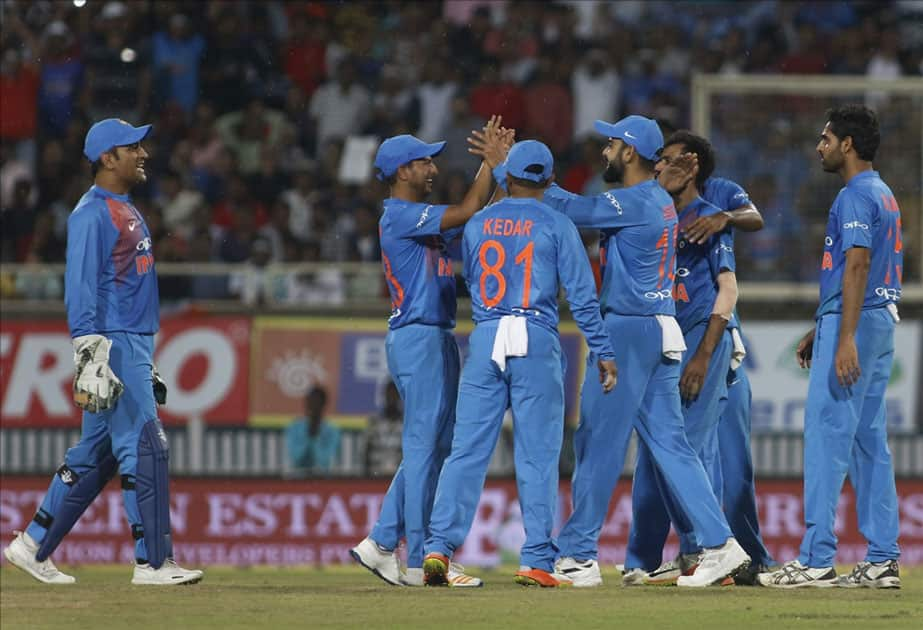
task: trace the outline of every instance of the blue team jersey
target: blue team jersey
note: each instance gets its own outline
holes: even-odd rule
[[[713,236],[704,244],[693,244],[681,236],[677,245],[678,252],[674,296],[676,304],[676,318],[684,334],[699,324],[709,320],[718,293],[717,278],[722,271],[735,271],[735,259],[733,251],[733,241],[729,229]],[[721,212],[723,210],[698,197],[679,212],[679,224],[681,232],[684,228],[700,216],[707,216]]]
[[[543,203],[533,199],[506,198],[479,211],[465,226],[462,244],[465,277],[472,300],[473,320],[481,322],[513,314],[527,316],[529,320],[557,334],[559,286],[563,286],[574,319],[587,339],[590,351],[604,359],[614,359],[608,335],[603,326],[593,278],[584,247],[575,225],[564,216]]]
[[[456,307],[456,283],[446,244],[462,232],[458,228],[442,232],[440,228],[441,220],[448,206],[411,202],[388,197],[383,203],[384,211],[379,223],[379,232],[383,266],[391,298],[392,313],[389,319],[389,329],[395,329],[412,323],[451,328],[455,327]]]
[[[839,192],[830,211],[826,232],[820,279],[820,305],[815,316],[842,312],[842,278],[845,265],[846,251],[854,247],[870,248],[870,267],[862,309],[878,308],[899,301],[901,294],[901,281],[903,260],[900,212],[892,191],[881,179],[877,171],[864,171],[854,176]]]
[[[153,334],[159,330],[159,300],[151,237],[144,220],[127,195],[118,195],[94,185],[82,197],[68,219],[65,282],[65,301],[71,337],[118,332]]]
[[[675,315],[675,309],[672,294],[676,257],[677,215],[670,195],[653,179],[627,188],[615,189],[590,197],[575,195],[553,184],[546,192],[544,201],[553,208],[564,213],[580,228],[600,229],[600,266],[602,277],[600,300],[602,311],[625,315]]]
[[[724,211],[732,211],[752,203],[748,193],[737,183],[728,179],[712,176],[707,179],[701,191],[701,195],[706,201]]]

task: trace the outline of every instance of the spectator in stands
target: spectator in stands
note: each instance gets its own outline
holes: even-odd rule
[[[452,103],[460,88],[457,67],[451,67],[439,57],[421,60],[423,64],[423,79],[417,90],[417,100],[419,104],[420,118],[420,127],[415,135],[425,142],[441,141],[444,137],[446,126],[452,117]]]
[[[297,418],[287,427],[285,436],[290,465],[307,473],[320,474],[329,473],[338,454],[341,438],[341,430],[323,417],[327,402],[327,391],[321,386],[313,386],[305,397],[305,415]]]
[[[155,204],[161,211],[165,228],[169,231],[182,231],[190,224],[193,214],[205,201],[203,195],[198,191],[188,186],[186,181],[175,171],[168,169],[159,179],[158,193],[155,198]]]
[[[383,389],[384,402],[379,411],[368,419],[368,424],[365,434],[365,475],[371,477],[382,477],[390,479],[395,473],[402,459],[402,452],[403,404],[397,388],[393,381],[389,380]]]
[[[503,124],[512,129],[522,129],[524,121],[525,100],[523,90],[517,85],[501,76],[499,67],[500,61],[494,57],[486,60],[481,70],[480,81],[472,90],[469,97],[471,113],[487,121],[494,114],[502,116]]]
[[[84,65],[80,57],[74,49],[74,38],[68,26],[63,21],[53,21],[45,29],[43,35],[43,48],[40,83],[38,96],[39,118],[39,125],[43,133],[53,137],[62,135],[71,121],[83,83]]]
[[[356,61],[349,57],[340,61],[334,79],[326,82],[315,91],[310,101],[310,112],[317,125],[317,151],[319,155],[330,140],[343,140],[348,135],[358,133],[362,128],[369,112],[371,98],[367,89],[358,83],[358,70]]]
[[[551,54],[545,54],[539,58],[534,79],[527,85],[525,93],[525,122],[521,137],[537,139],[545,143],[555,155],[564,155],[572,144],[574,119],[573,102],[569,88],[561,73],[564,66]]]
[[[144,39],[132,38],[131,21],[128,7],[123,2],[111,1],[104,5],[99,17],[100,35],[88,48],[86,56],[87,72],[84,98],[91,117],[96,120],[112,117],[133,121],[147,119],[151,85],[150,54]]]
[[[215,123],[215,127],[223,143],[233,151],[237,159],[240,172],[247,177],[254,175],[260,170],[262,158],[266,150],[275,150],[289,124],[282,112],[266,107],[264,100],[261,96],[255,96],[249,99],[246,108],[223,115]]]
[[[471,181],[476,173],[477,165],[469,153],[467,139],[470,135],[472,130],[480,129],[486,121],[472,114],[468,99],[465,94],[457,94],[452,98],[451,111],[451,118],[445,126],[445,130],[440,138],[446,142],[445,148],[440,155],[439,166],[440,170],[447,172],[459,171],[468,175],[467,181]],[[467,182],[461,197],[456,198],[462,198],[467,190]]]
[[[165,101],[178,103],[189,117],[193,114],[199,97],[199,66],[205,50],[205,40],[200,34],[193,32],[191,22],[185,14],[175,13],[169,18],[168,29],[155,32],[153,39],[152,63],[155,76],[154,81],[161,98]]]
[[[7,47],[3,49],[0,65],[0,101],[2,101],[2,116],[0,116],[0,142],[13,146],[18,157],[31,168],[34,162],[36,153],[37,107],[37,97],[39,82],[39,77],[36,66],[29,60],[23,58],[23,54],[15,48]]]
[[[573,73],[571,80],[571,90],[574,101],[574,140],[579,141],[588,135],[594,135],[593,125],[596,120],[614,120],[619,118],[620,76],[610,64],[606,52],[598,47],[588,51]]]

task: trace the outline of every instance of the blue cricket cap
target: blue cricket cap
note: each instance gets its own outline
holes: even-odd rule
[[[382,181],[394,174],[400,166],[404,165],[414,160],[435,156],[442,152],[447,143],[443,141],[429,144],[409,134],[404,134],[386,139],[380,146],[376,154],[373,166],[380,171],[375,176]]]
[[[95,162],[104,153],[115,147],[130,145],[141,141],[151,132],[152,124],[135,127],[123,120],[115,118],[109,118],[95,123],[87,133],[85,140],[84,154],[91,162]]]
[[[505,162],[507,173],[514,177],[536,182],[542,182],[550,178],[553,173],[554,161],[550,149],[542,142],[535,140],[526,140],[515,143],[510,149]]]
[[[655,161],[659,160],[664,141],[663,136],[658,124],[654,120],[638,115],[630,115],[613,124],[598,120],[593,124],[596,131],[610,138],[617,138],[630,145],[643,157],[649,160]]]

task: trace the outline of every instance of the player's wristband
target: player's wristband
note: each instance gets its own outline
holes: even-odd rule
[[[712,318],[719,318],[723,320],[725,322],[730,322],[731,317],[729,316],[731,315],[727,315],[720,313],[714,312],[709,316]]]
[[[496,183],[504,192],[508,193],[506,178],[507,174],[506,162],[499,164],[492,170],[493,177]]]

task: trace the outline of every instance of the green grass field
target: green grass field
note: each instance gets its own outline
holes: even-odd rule
[[[79,581],[75,586],[44,587],[13,567],[0,569],[0,626],[5,630],[17,628],[93,629],[188,628],[278,628],[352,627],[509,628],[531,627],[588,628],[683,628],[687,630],[821,628],[828,630],[843,628],[923,628],[923,569],[904,571],[902,591],[823,589],[784,591],[743,587],[715,588],[694,591],[672,587],[621,587],[616,572],[605,573],[606,585],[598,589],[527,589],[512,583],[512,569],[476,573],[487,581],[483,589],[391,588],[363,570],[352,566],[327,569],[210,568],[201,584],[187,587],[131,587],[129,566],[79,567],[71,569]]]

